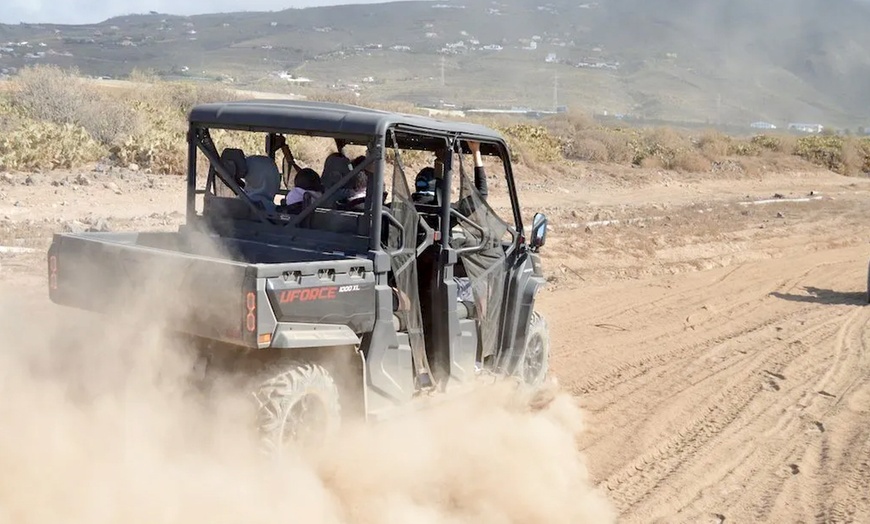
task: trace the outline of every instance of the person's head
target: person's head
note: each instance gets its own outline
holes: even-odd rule
[[[347,188],[355,192],[356,193],[365,192],[367,187],[367,177],[364,171],[361,171],[352,177],[348,183]]]
[[[246,157],[247,174],[245,178],[246,182],[245,191],[252,200],[264,204],[267,208],[274,205],[274,199],[279,189],[281,176],[276,165],[270,157],[261,155],[254,155]]]
[[[353,168],[355,168],[362,164],[366,159],[365,155],[360,155],[353,159],[351,163]],[[373,163],[364,168],[364,172],[368,175],[374,175],[374,165]]]
[[[415,179],[415,191],[421,193],[434,193],[435,189],[435,169],[432,167],[425,167],[419,171]]]
[[[307,191],[313,191],[322,192],[323,188],[320,177],[312,168],[302,168],[296,175],[294,181],[294,186]]]

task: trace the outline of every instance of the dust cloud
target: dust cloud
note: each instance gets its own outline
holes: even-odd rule
[[[196,353],[163,335],[161,309],[141,305],[107,317],[49,304],[44,289],[1,288],[0,293],[0,495],[0,523],[183,523],[294,522],[317,523],[566,523],[615,521],[615,513],[605,497],[591,484],[575,439],[582,426],[581,414],[571,397],[551,388],[549,401],[536,408],[531,394],[506,383],[484,386],[425,410],[376,424],[354,424],[316,447],[291,449],[279,458],[262,454],[254,430],[251,400],[231,380],[219,381],[206,393],[196,387],[197,365]]]

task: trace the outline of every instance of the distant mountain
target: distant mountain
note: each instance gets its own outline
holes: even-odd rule
[[[870,87],[870,3],[859,0],[650,0],[548,1],[441,0],[433,2],[399,2],[286,10],[272,13],[235,13],[182,17],[153,14],[117,17],[96,25],[0,25],[0,70],[43,61],[76,67],[91,75],[124,76],[134,68],[152,69],[164,75],[216,78],[223,76],[247,86],[271,77],[302,93],[329,88],[363,91],[374,98],[425,103],[445,102],[459,106],[531,107],[545,110],[561,104],[597,113],[622,114],[655,119],[742,124],[762,120],[780,124],[803,122],[853,128],[870,125],[867,97]],[[272,73],[286,71],[285,81]]]

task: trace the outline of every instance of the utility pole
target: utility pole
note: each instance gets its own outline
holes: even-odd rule
[[[444,87],[445,85],[445,58],[442,54],[440,62],[440,70],[441,86]]]
[[[556,72],[554,73],[553,96],[553,111],[556,112],[558,111],[558,73]]]

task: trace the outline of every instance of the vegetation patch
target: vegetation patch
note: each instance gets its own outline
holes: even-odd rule
[[[29,170],[38,171],[62,168],[70,168],[97,161],[107,154],[106,148],[91,137],[84,128],[71,124],[57,124],[41,121],[29,121],[13,130],[0,134],[0,170]]]
[[[241,95],[223,85],[158,81],[155,76],[139,72],[131,76],[134,87],[101,86],[79,76],[77,72],[52,66],[36,66],[23,69],[13,80],[11,89],[0,92],[0,169],[25,171],[75,167],[101,160],[125,166],[133,164],[156,173],[180,175],[186,173],[186,116],[196,104],[237,100]],[[845,175],[870,174],[870,138],[830,135],[797,136],[771,133],[745,138],[731,137],[715,131],[688,132],[669,128],[640,128],[605,125],[580,112],[568,112],[532,123],[504,118],[483,119],[482,123],[500,131],[508,141],[514,162],[531,166],[569,164],[574,161],[623,164],[686,172],[704,172],[730,158],[781,155],[793,156]],[[290,145],[298,161],[315,168],[335,146],[327,139],[293,137]],[[247,133],[214,130],[213,137],[219,149],[227,146],[240,147],[249,155],[262,152],[262,137]],[[401,102],[386,105],[354,96],[326,92],[311,95],[310,99],[411,113],[419,110]],[[404,157],[406,166],[429,164],[431,154],[407,151]]]

